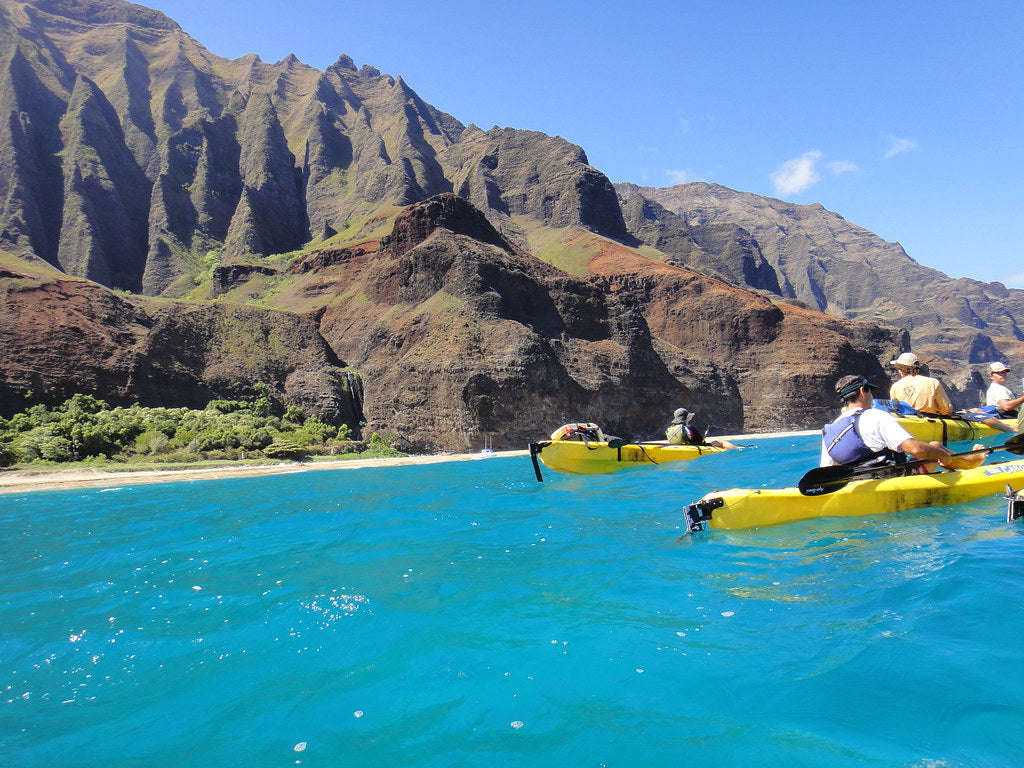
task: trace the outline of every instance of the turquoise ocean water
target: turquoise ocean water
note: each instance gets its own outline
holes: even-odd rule
[[[679,508],[715,488],[792,486],[817,457],[814,437],[753,440],[753,448],[676,464],[583,478],[547,472],[540,485],[526,457],[0,496],[0,752],[5,766],[247,766],[471,766],[656,768],[660,766],[1020,766],[1024,760],[1024,525],[1005,523],[1005,501],[995,496],[967,505],[872,517],[818,520],[753,531],[707,532],[683,540]]]

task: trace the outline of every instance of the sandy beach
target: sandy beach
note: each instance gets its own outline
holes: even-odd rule
[[[64,469],[56,470],[17,470],[0,473],[0,494],[18,493],[27,491],[65,489],[77,487],[102,487],[106,486],[246,477],[325,470],[354,469],[369,467],[398,466],[470,460],[501,456],[528,456],[528,450],[496,452],[487,456],[479,454],[453,454],[306,462],[284,462],[277,464],[190,468],[185,466],[160,470],[133,471],[127,470]]]
[[[129,469],[121,470],[75,469],[41,470],[22,469],[0,472],[0,495],[33,491],[68,489],[82,487],[99,487],[245,477],[327,470],[355,469],[371,467],[417,465],[455,461],[484,460],[494,457],[529,456],[528,449],[487,453],[427,455],[387,458],[356,459],[308,462],[285,462],[267,465],[239,465],[216,467],[193,467],[183,466],[159,470],[134,471]],[[735,442],[757,439],[804,436],[818,433],[813,430],[762,434],[713,436]]]

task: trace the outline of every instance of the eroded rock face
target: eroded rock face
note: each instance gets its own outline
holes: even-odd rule
[[[34,400],[58,402],[76,392],[92,393],[114,404],[202,408],[212,399],[255,396],[254,383],[266,382],[281,403],[298,405],[332,423],[346,423],[356,430],[363,416],[359,410],[358,381],[320,337],[314,322],[294,314],[229,304],[195,304],[128,299],[86,280],[5,268],[0,287],[0,414],[9,415],[25,407],[25,394],[32,391]]]
[[[256,380],[269,382],[281,400],[333,421],[395,434],[401,447],[414,451],[475,449],[488,441],[496,448],[519,448],[569,421],[596,421],[612,434],[633,438],[659,438],[672,410],[682,404],[701,413],[702,426],[720,433],[818,426],[835,412],[831,383],[842,374],[859,371],[884,381],[878,359],[891,359],[902,339],[896,329],[835,319],[820,312],[781,305],[711,278],[644,258],[608,239],[590,262],[591,278],[575,278],[542,262],[503,239],[480,212],[463,199],[447,193],[408,208],[382,242],[310,253],[289,268],[291,297],[307,309],[305,315],[219,302],[200,304],[124,297],[84,280],[68,278],[54,271],[5,270],[0,337],[1,407],[13,411],[24,391],[91,392],[114,402],[201,406],[213,398],[247,396]],[[234,280],[261,273],[241,271]]]
[[[254,264],[234,264],[215,268],[212,273],[212,291],[215,296],[226,293],[236,286],[245,282],[255,275],[261,275],[270,276],[278,274],[279,270],[270,266]]]
[[[412,207],[396,221],[391,234],[381,244],[382,251],[392,256],[400,256],[423,241],[436,229],[443,228],[477,241],[482,244],[493,245],[506,250],[511,250],[510,244],[498,232],[480,210],[461,197],[450,193],[436,196]]]
[[[439,154],[439,159],[452,183],[452,191],[469,201],[488,216],[505,237],[523,245],[522,234],[512,220],[513,216],[527,216],[547,226],[559,228],[578,226],[615,240],[628,241],[632,239],[626,228],[613,187],[605,175],[590,166],[584,150],[560,138],[548,136],[539,132],[497,127],[485,132],[471,125],[460,136],[458,140]]]
[[[675,406],[694,407],[717,433],[818,426],[835,414],[831,385],[838,376],[857,370],[885,381],[878,359],[895,352],[901,339],[898,330],[874,325],[841,321],[819,312],[785,306],[692,272],[650,261],[611,241],[592,263],[593,279],[571,277],[504,243],[486,243],[464,233],[480,224],[464,199],[448,196],[410,208],[395,224],[395,233],[375,252],[346,252],[345,258],[325,259],[292,290],[308,299],[323,296],[325,307],[318,312],[321,332],[338,355],[359,369],[364,383],[366,429],[392,431],[408,450],[463,450],[482,446],[487,435],[496,447],[521,447],[562,423],[581,420],[600,422],[610,433],[628,437],[659,437]],[[330,304],[327,299],[342,292],[361,300]]]
[[[956,280],[914,261],[898,243],[889,243],[816,204],[797,205],[704,183],[691,183],[664,189],[617,184],[634,235],[702,272],[718,274],[736,285],[768,291],[839,317],[872,321],[879,318],[909,330],[909,342],[919,355],[935,359],[935,368],[951,373],[947,382],[965,405],[975,405],[980,394],[970,383],[970,365],[1001,359],[1020,359],[1024,345],[1024,291],[964,278]],[[766,271],[747,269],[753,255],[758,253],[777,278],[777,288],[765,279]],[[715,241],[713,234],[725,236]]]
[[[780,296],[785,295],[776,270],[765,258],[755,238],[738,224],[728,222],[716,223],[690,223],[681,215],[668,210],[657,202],[641,194],[641,188],[628,184],[618,184],[619,197],[628,230],[640,240],[665,254],[667,263],[689,269],[733,284],[763,291]]]

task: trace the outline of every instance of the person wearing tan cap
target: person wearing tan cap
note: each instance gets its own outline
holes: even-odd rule
[[[991,381],[986,394],[986,405],[995,407],[998,411],[1000,418],[1016,418],[1020,407],[1024,402],[1024,396],[1016,398],[1007,385],[1008,378],[1011,368],[1002,362],[994,362],[989,365],[989,376]]]
[[[937,379],[922,375],[919,358],[913,352],[905,352],[890,362],[900,374],[901,378],[890,387],[890,399],[899,400],[907,403],[924,415],[947,416],[953,414],[953,408],[949,398],[942,385]]]

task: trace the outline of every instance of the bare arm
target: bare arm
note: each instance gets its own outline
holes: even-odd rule
[[[1024,396],[1012,399],[1002,399],[998,401],[997,405],[1000,410],[1005,412],[1008,411],[1012,411],[1018,409],[1024,402]]]
[[[917,458],[936,462],[949,469],[969,469],[977,466],[984,461],[984,454],[977,454],[961,457],[953,457],[952,452],[940,445],[936,445],[911,438],[900,445],[900,450]]]

